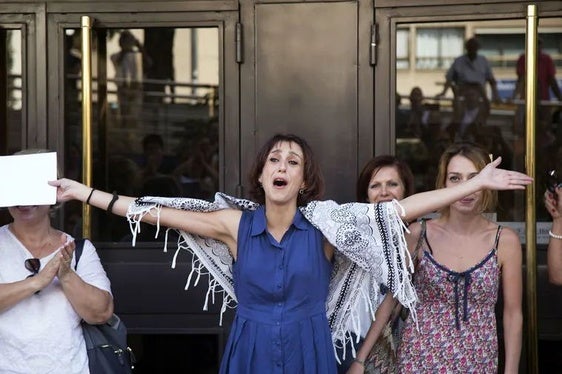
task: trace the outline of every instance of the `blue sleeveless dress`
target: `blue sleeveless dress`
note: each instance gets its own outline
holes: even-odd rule
[[[239,225],[237,261],[233,265],[234,287],[238,302],[236,314],[222,360],[220,373],[238,374],[255,373],[275,373],[296,374],[300,373],[321,374],[336,373],[336,364],[331,334],[326,315],[326,302],[332,266],[325,256],[323,249],[323,235],[297,210],[292,224],[279,244],[267,231],[264,206],[254,211],[244,211]]]

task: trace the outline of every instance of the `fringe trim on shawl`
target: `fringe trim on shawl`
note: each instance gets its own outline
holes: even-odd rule
[[[363,331],[362,320],[374,320],[376,310],[384,298],[379,289],[381,284],[385,285],[401,304],[414,311],[412,318],[416,318],[414,307],[417,300],[417,296],[413,287],[411,275],[413,265],[408,251],[404,233],[407,229],[400,217],[404,212],[402,207],[396,200],[391,203],[369,204],[352,203],[339,205],[333,201],[311,202],[303,210],[305,217],[318,228],[336,249],[335,260],[327,303],[327,313],[335,349],[342,349],[343,359],[347,355],[346,346],[354,333],[358,338]],[[352,355],[357,354],[352,347]],[[365,312],[364,305],[369,309]]]
[[[400,217],[404,215],[404,208],[395,200],[390,203],[371,204],[353,203],[339,205],[332,201],[315,201],[300,209],[308,220],[319,229],[336,249],[334,265],[327,303],[327,315],[331,330],[334,349],[343,348],[343,358],[347,357],[344,349],[354,333],[358,338],[362,330],[360,315],[368,314],[373,321],[376,310],[384,298],[380,295],[380,284],[385,285],[400,303],[410,309],[411,317],[417,321],[415,313],[416,294],[412,284],[413,265],[403,232],[408,230]],[[232,274],[232,259],[226,245],[221,242],[180,231],[180,237],[172,265],[174,269],[179,250],[185,250],[193,254],[192,269],[187,278],[185,289],[198,284],[202,276],[208,276],[208,289],[203,307],[206,311],[210,300],[214,304],[216,296],[223,297],[219,323],[222,324],[222,316],[227,307],[234,308],[236,304]],[[140,230],[140,222],[146,213],[158,217],[157,224],[159,231],[159,215],[162,206],[194,211],[211,211],[228,208],[255,210],[258,205],[248,200],[239,199],[217,192],[214,202],[184,198],[141,197],[129,206],[127,214],[135,245],[136,235]],[[352,356],[357,355],[353,347]]]

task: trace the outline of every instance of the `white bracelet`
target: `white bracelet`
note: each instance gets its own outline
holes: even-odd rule
[[[556,239],[562,240],[562,235],[560,235],[554,234],[550,229],[549,232],[548,231],[550,237]]]

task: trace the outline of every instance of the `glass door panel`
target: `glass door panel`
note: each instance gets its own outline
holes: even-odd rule
[[[95,188],[127,195],[185,196],[210,199],[219,188],[219,134],[219,32],[217,27],[153,27],[132,29],[112,28],[94,28],[92,43],[92,113],[93,184]],[[79,29],[67,28],[65,32],[65,148],[67,153],[65,169],[65,176],[81,179],[82,126],[81,111],[81,38]],[[94,239],[104,241],[130,241],[130,230],[127,222],[120,217],[109,216],[98,210],[93,210],[92,231]],[[71,232],[80,231],[81,204],[67,204],[65,218],[67,229]],[[140,240],[148,241],[163,240],[164,231],[155,239],[155,226],[142,227]]]
[[[22,61],[24,57],[24,46],[22,42],[22,30],[5,25],[0,24],[0,155],[10,155],[22,149],[24,143],[23,102],[23,88],[24,76],[22,68]],[[0,209],[0,225],[4,225],[12,220],[6,209]]]
[[[396,99],[394,113],[395,153],[410,165],[415,175],[416,191],[434,189],[439,158],[445,148],[453,142],[466,141],[477,143],[489,151],[490,157],[502,157],[501,167],[524,171],[526,166],[525,91],[525,43],[526,21],[523,14],[519,19],[436,22],[397,22],[394,36],[395,44],[394,62]],[[549,284],[546,269],[546,248],[551,219],[543,204],[543,197],[547,184],[562,182],[562,100],[560,93],[562,81],[562,17],[540,17],[538,30],[540,43],[538,62],[535,137],[536,244],[537,282],[535,293],[537,297],[539,368],[543,369],[560,366],[560,359],[551,353],[562,347],[562,331],[560,327],[560,304],[549,301],[558,298],[560,291]],[[514,229],[519,234],[522,244],[526,244],[526,229],[525,224],[526,196],[524,191],[501,191],[496,211],[490,213],[490,218]],[[475,76],[476,64],[467,52],[475,48],[477,54],[486,58],[490,73],[478,82]],[[467,56],[464,65],[456,69],[450,68],[458,56]],[[523,351],[520,367],[525,367],[527,353]],[[555,171],[556,179],[548,178],[548,171]],[[524,303],[524,310],[528,311],[530,307]],[[500,368],[504,357],[499,357]]]
[[[0,25],[0,155],[10,155],[17,151],[21,150],[23,142],[23,124],[22,117],[24,76],[22,69],[23,52],[22,33],[21,29],[16,29]]]
[[[408,162],[414,171],[417,192],[434,188],[438,160],[446,145],[456,141],[472,141],[486,148],[492,157],[502,156],[502,167],[525,170],[524,79],[525,18],[513,20],[425,23],[399,23],[396,30],[396,103],[395,116],[396,154]],[[537,111],[536,144],[537,220],[550,220],[540,203],[544,192],[546,170],[558,169],[562,174],[561,134],[557,130],[561,120],[559,90],[555,94],[548,86],[555,84],[548,81],[546,70],[562,68],[562,18],[541,18],[539,28],[543,54],[539,61],[539,91],[541,95]],[[501,192],[495,219],[512,223],[519,228],[524,220],[525,204],[524,192]],[[474,73],[475,65],[469,62],[459,68],[451,68],[456,57],[467,54],[467,47],[476,49],[476,54],[487,58],[490,75],[479,81]],[[443,95],[447,81],[452,84]],[[562,79],[558,75],[558,87],[562,87]],[[546,243],[547,237],[542,235],[540,242]],[[496,84],[489,84],[492,77]]]

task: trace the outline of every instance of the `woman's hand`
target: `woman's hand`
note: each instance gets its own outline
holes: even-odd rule
[[[38,292],[46,287],[51,284],[54,278],[57,274],[59,268],[60,260],[57,256],[54,256],[45,266],[41,268],[39,272],[35,276],[28,278],[31,282],[35,282],[33,286],[37,292]]]
[[[91,188],[87,186],[76,181],[69,179],[63,178],[58,180],[52,181],[48,181],[49,185],[57,187],[57,202],[65,202],[71,200],[79,200],[85,202],[91,190]]]
[[[562,212],[559,210],[562,206],[561,198],[560,197],[562,193],[562,187],[556,187],[556,193],[553,193],[547,190],[545,191],[544,198],[545,207],[551,216],[553,220],[558,219],[562,217]]]
[[[483,189],[502,190],[523,190],[527,184],[528,185],[532,183],[533,179],[526,174],[515,171],[501,169],[497,168],[501,161],[501,157],[499,157],[492,162],[486,165],[474,179],[481,183]]]
[[[71,264],[72,259],[75,246],[75,241],[70,241],[72,242],[65,243],[57,255],[60,259],[59,267],[57,275],[59,279],[65,278],[68,274],[72,273]]]
[[[61,280],[71,272],[70,264],[72,259],[72,254],[75,247],[74,241],[67,243],[67,236],[63,233],[61,236],[61,248],[57,254],[43,267],[35,277],[31,277],[38,283],[38,289],[40,290],[48,286],[53,280],[56,275]]]

